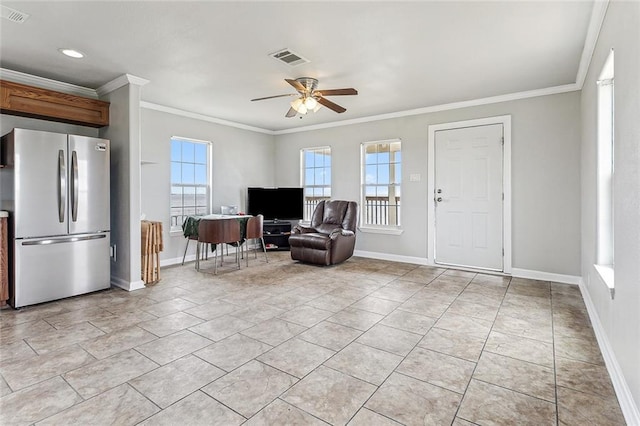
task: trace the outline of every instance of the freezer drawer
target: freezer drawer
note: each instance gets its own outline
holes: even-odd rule
[[[109,255],[110,233],[84,234],[60,237],[15,240],[15,275],[12,301],[15,308],[59,299],[108,288],[110,287],[110,260]]]

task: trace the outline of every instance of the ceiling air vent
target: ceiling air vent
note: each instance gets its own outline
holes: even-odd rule
[[[288,49],[283,49],[268,55],[280,62],[287,64],[289,66],[293,67],[310,62],[309,60],[296,53],[295,53]]]
[[[28,19],[30,15],[2,5],[1,8],[1,14],[2,18],[6,19],[13,22],[19,23],[23,23]]]

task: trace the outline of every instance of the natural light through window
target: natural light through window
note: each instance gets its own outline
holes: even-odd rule
[[[171,186],[170,209],[171,231],[180,230],[183,222],[188,215],[201,215],[211,213],[211,195],[210,186],[211,182],[210,163],[211,151],[210,142],[192,140],[173,136],[171,140]]]
[[[614,282],[614,217],[613,213],[614,187],[614,54],[612,49],[597,82],[597,226],[597,263],[596,268],[607,285],[612,289]]]
[[[375,228],[398,228],[401,223],[401,213],[400,209],[401,203],[401,141],[397,139],[384,141],[362,143],[362,189],[361,212],[361,226]]]
[[[323,200],[327,200],[331,198],[331,147],[320,147],[318,148],[301,149],[301,182],[304,189],[304,220],[309,221],[317,204]]]

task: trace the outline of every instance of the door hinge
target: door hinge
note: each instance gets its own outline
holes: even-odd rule
[[[502,136],[501,139],[501,143],[504,147],[504,136]]]
[[[502,194],[502,201],[504,201],[504,191]]]
[[[504,257],[505,252],[504,251],[504,247],[502,250],[502,256]]]

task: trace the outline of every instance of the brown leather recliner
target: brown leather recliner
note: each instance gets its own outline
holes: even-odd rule
[[[315,209],[311,221],[311,228],[299,225],[293,228],[289,240],[292,259],[315,264],[330,265],[345,261],[352,256],[355,247],[356,235],[355,235],[358,216],[358,207],[356,202],[337,200],[320,201]]]

